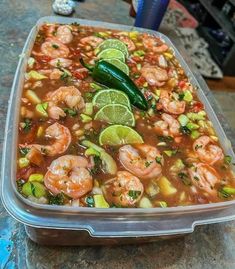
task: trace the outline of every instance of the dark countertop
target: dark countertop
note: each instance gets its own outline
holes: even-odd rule
[[[41,269],[55,268],[59,269],[76,268],[146,268],[178,269],[194,268],[198,269],[203,268],[211,268],[218,269],[235,268],[235,222],[233,221],[222,224],[207,225],[196,228],[192,234],[176,239],[141,245],[116,246],[110,247],[101,246],[93,247],[43,247],[36,244],[27,238],[23,225],[18,223],[7,214],[0,202],[0,269],[7,268],[33,268]],[[4,129],[8,100],[11,86],[19,55],[21,51],[26,38],[30,29],[40,17],[52,14],[51,7],[51,1],[45,0],[38,1],[34,0],[14,1],[16,0],[0,0],[0,55],[1,59],[0,64],[1,85],[0,92],[0,142],[2,147]],[[87,0],[77,6],[75,16],[80,18],[93,19],[126,24],[133,24],[133,20],[128,16],[129,6],[125,3],[119,0]],[[231,132],[229,127],[226,123],[218,105],[210,92],[206,92],[211,103],[219,118],[222,123],[227,134],[234,144],[235,140]]]

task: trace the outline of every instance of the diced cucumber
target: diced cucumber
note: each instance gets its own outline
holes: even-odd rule
[[[95,149],[90,147],[91,148],[86,149],[85,154],[87,156],[100,156],[100,153],[96,150]]]
[[[30,162],[26,157],[22,157],[21,159],[20,157],[18,163],[20,168],[23,168],[28,166]]]
[[[112,156],[107,153],[102,147],[100,147],[93,143],[87,140],[84,140],[80,143],[83,145],[89,148],[92,148],[100,154],[100,156],[99,156],[102,161],[102,163],[106,172],[110,174],[115,175],[117,171],[117,166],[115,161],[112,157]]]
[[[231,187],[226,187],[226,186],[222,188],[223,191],[231,195],[234,195],[235,193],[235,188]]]
[[[159,188],[157,184],[153,179],[146,188],[146,190],[145,190],[147,194],[151,197],[152,197],[156,196],[159,192]]]
[[[190,136],[192,139],[196,139],[200,136],[200,132],[196,131],[198,130],[193,130],[190,135]]]
[[[135,56],[136,56],[140,57],[145,55],[145,52],[143,50],[139,50],[137,51],[136,51],[132,54]]]
[[[205,114],[201,112],[204,112],[202,111],[201,111],[197,113],[191,112],[187,113],[187,116],[190,120],[194,121],[201,120],[205,120]]]
[[[83,114],[81,114],[80,117],[81,117],[81,121],[84,123],[87,123],[92,121],[92,118],[90,116]]]
[[[147,197],[143,197],[140,201],[139,203],[139,207],[142,208],[152,208],[153,206],[151,202]]]
[[[184,95],[183,100],[187,102],[191,102],[193,99],[193,97],[190,91],[189,90],[185,90],[187,91],[184,91]]]
[[[170,168],[170,171],[174,173],[177,173],[185,167],[185,166],[182,160],[181,159],[177,159],[174,163]]]
[[[48,114],[46,110],[48,106],[48,103],[46,102],[44,103],[37,104],[35,110],[36,108],[36,111],[41,115],[39,116],[48,117]]]
[[[157,201],[155,204],[160,207],[165,208],[168,206],[166,202],[164,201]]]
[[[189,121],[189,119],[186,115],[182,114],[178,117],[178,120],[181,126],[186,126]]]
[[[26,73],[26,78],[31,79],[39,80],[46,79],[47,79],[47,77],[34,70],[29,71],[31,72]]]
[[[29,182],[28,180],[28,182],[24,184],[22,188],[22,192],[24,195],[28,197],[29,196],[33,196],[37,198],[39,198],[46,195],[46,190],[43,184],[42,184],[38,182]]]
[[[43,182],[44,176],[43,174],[35,173],[36,174],[31,174],[29,177],[28,181],[31,182]]]
[[[192,122],[188,122],[186,125],[186,127],[190,130],[195,130],[199,128],[200,126],[199,125]]]
[[[108,208],[110,207],[108,203],[106,201],[103,195],[99,194],[97,194],[93,196],[96,209],[97,208]]]
[[[93,114],[93,105],[90,101],[89,103],[85,103],[85,107],[84,114],[89,115],[89,116]]]
[[[25,96],[26,94],[26,96],[33,104],[37,104],[41,103],[41,99],[37,96],[35,92],[31,90],[27,90]]]

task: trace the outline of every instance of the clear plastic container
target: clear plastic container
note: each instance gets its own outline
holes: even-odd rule
[[[204,104],[209,117],[213,124],[225,153],[235,158],[231,145],[224,132],[202,89],[208,87],[203,80],[197,81],[180,54],[168,38],[162,34],[155,31],[114,24],[70,18],[56,17],[44,17],[39,20],[36,25],[31,31],[26,41],[16,72],[11,93],[6,124],[2,164],[2,201],[7,211],[17,220],[25,225],[28,236],[34,241],[41,244],[58,245],[81,245],[125,243],[148,242],[185,234],[193,232],[195,226],[205,224],[221,222],[227,221],[235,219],[235,201],[231,201],[200,205],[172,207],[166,208],[151,208],[147,209],[135,208],[110,208],[106,209],[43,205],[35,204],[24,198],[17,192],[15,183],[16,179],[17,138],[18,134],[19,107],[27,61],[33,45],[39,26],[44,23],[62,23],[66,24],[76,22],[84,25],[129,31],[137,30],[141,32],[147,32],[159,37],[174,50],[176,57],[180,62],[192,84],[198,87],[198,95],[200,99]]]

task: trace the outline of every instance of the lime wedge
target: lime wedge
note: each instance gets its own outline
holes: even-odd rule
[[[128,144],[134,144],[143,143],[143,139],[142,138],[136,131],[129,127],[121,125],[113,125],[108,127],[102,131],[99,137],[99,141],[100,145],[107,145],[114,146]]]
[[[108,49],[115,49],[119,50],[124,54],[127,59],[129,55],[127,47],[125,43],[117,39],[106,39],[106,40],[99,44],[98,49],[98,51],[102,51]]]
[[[103,59],[106,61],[115,66],[125,73],[129,76],[129,67],[124,63],[118,59],[114,58],[110,58],[112,59]]]
[[[96,56],[100,59],[114,59],[112,58],[118,59],[123,62],[125,62],[125,56],[120,50],[114,49],[106,49],[102,51]]]
[[[107,89],[105,90],[101,90],[96,93],[92,101],[93,105],[99,108],[101,108],[106,105],[111,104],[121,104],[128,107],[129,109],[131,108],[129,99],[127,95],[121,91],[113,89]]]
[[[135,119],[133,114],[129,109],[128,107],[120,104],[108,104],[100,109],[96,114],[94,118],[96,120],[104,121],[111,124],[121,124],[129,126],[134,126],[135,124]]]

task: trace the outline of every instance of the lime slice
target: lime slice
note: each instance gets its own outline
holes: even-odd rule
[[[96,120],[104,121],[111,124],[121,124],[129,126],[134,126],[135,124],[135,119],[133,114],[129,109],[128,107],[120,104],[110,104],[101,108],[96,114],[94,118]]]
[[[101,108],[106,105],[111,104],[121,104],[128,107],[129,109],[131,108],[129,99],[127,95],[121,91],[113,89],[109,89],[105,90],[101,90],[96,93],[92,101],[93,105],[99,107],[97,108]]]
[[[129,67],[124,63],[118,59],[112,58],[114,59],[103,59],[106,61],[115,66],[125,73],[129,76]]]
[[[121,125],[113,125],[108,127],[102,131],[99,137],[99,141],[100,145],[107,145],[114,146],[128,144],[132,144],[143,143],[143,139],[142,138],[136,131],[129,127]]]
[[[100,51],[102,51],[108,49],[115,49],[119,50],[124,54],[127,59],[129,55],[127,47],[125,43],[117,39],[106,39],[106,40],[99,44],[98,49]]]
[[[125,56],[120,50],[114,49],[106,49],[102,51],[96,56],[100,59],[114,59],[112,58],[118,59],[123,62],[125,62]]]

